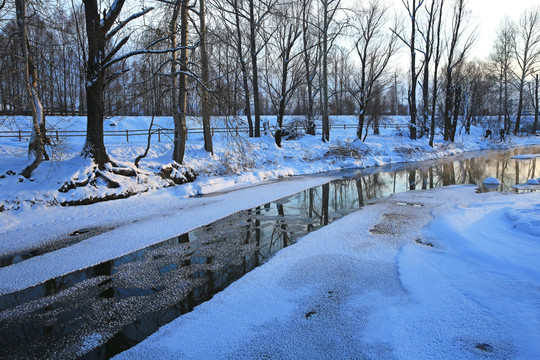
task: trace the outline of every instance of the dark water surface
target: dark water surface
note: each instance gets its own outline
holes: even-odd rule
[[[341,177],[334,181],[258,207],[233,214],[206,226],[128,255],[48,281],[40,285],[0,297],[0,359],[47,358],[66,359],[79,358],[98,359],[109,358],[139,343],[163,325],[189,311],[268,259],[279,250],[295,243],[298,238],[364,206],[371,201],[398,192],[457,184],[477,184],[479,191],[488,191],[480,185],[487,176],[495,176],[503,182],[497,191],[516,191],[512,186],[540,176],[535,159],[519,160],[511,159],[511,155],[540,153],[539,147],[509,151],[473,153],[466,156],[437,162],[391,166],[365,170],[353,170],[332,174]],[[22,262],[23,254],[19,254],[17,259]]]

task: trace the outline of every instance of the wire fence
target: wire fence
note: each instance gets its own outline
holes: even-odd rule
[[[51,144],[57,143],[62,139],[67,138],[82,137],[86,137],[86,131],[62,130],[52,128],[47,130],[46,137],[46,143]],[[131,130],[104,130],[104,137],[124,137],[127,143],[135,137],[148,136],[148,129],[135,129]],[[0,138],[14,138],[20,141],[27,141],[31,135],[31,130],[16,130],[12,131],[0,131]],[[245,134],[249,134],[249,127],[213,127],[211,130],[212,136],[218,133],[228,133],[236,135]],[[151,129],[151,135],[157,138],[160,143],[162,139],[174,134],[174,130],[165,128]],[[332,124],[331,129],[357,129],[357,124]],[[406,128],[408,124],[391,123],[393,124],[380,124],[380,128],[391,128],[395,129]],[[187,128],[187,134],[204,134],[204,128]],[[322,126],[317,126],[316,129],[321,130]],[[297,126],[296,131],[300,130]]]

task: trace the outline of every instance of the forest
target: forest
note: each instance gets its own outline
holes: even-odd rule
[[[205,150],[212,153],[211,119],[217,115],[241,119],[249,128],[249,138],[270,132],[279,146],[288,133],[283,120],[285,115],[301,115],[300,125],[305,134],[315,135],[316,124],[322,124],[322,142],[330,140],[329,116],[343,114],[358,116],[357,137],[363,139],[371,127],[377,135],[379,118],[386,115],[408,115],[410,140],[424,138],[432,147],[435,134],[440,131],[446,141],[454,141],[457,127],[489,121],[492,133],[535,133],[537,129],[540,62],[540,8],[526,9],[518,19],[505,18],[501,21],[491,52],[481,59],[471,56],[477,34],[477,22],[464,0],[406,0],[390,3],[379,0],[351,2],[339,0],[127,0],[104,1],[46,0],[3,0],[0,5],[0,122],[9,122],[12,115],[32,115],[33,123],[29,152],[32,159],[21,174],[28,179],[41,161],[47,160],[47,115],[86,115],[86,139],[82,154],[92,159],[101,171],[108,162],[120,173],[124,172],[108,157],[103,138],[103,118],[121,115],[171,116],[174,120],[174,149],[171,161],[182,165],[186,143],[186,116],[197,116],[202,119]],[[277,116],[277,126],[272,129],[261,118],[264,114]]]

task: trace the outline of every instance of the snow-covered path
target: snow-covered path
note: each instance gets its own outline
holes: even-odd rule
[[[433,359],[540,359],[540,218],[540,193],[514,195],[495,193],[475,194],[473,186],[457,186],[426,191],[397,194],[380,203],[369,206],[304,237],[295,245],[281,251],[265,264],[249,273],[207,302],[169,324],[138,346],[120,355],[117,359],[243,359],[263,358],[282,359],[348,359],[352,358]]]

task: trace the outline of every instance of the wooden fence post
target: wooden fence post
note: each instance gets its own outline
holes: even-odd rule
[[[56,131],[56,138],[57,144],[59,141],[59,133],[57,129]]]
[[[158,142],[160,142],[161,138],[161,132],[159,128],[158,129]]]
[[[19,140],[21,143],[22,139],[22,132],[23,131],[19,130]]]
[[[126,141],[129,142],[129,130],[126,130]]]

